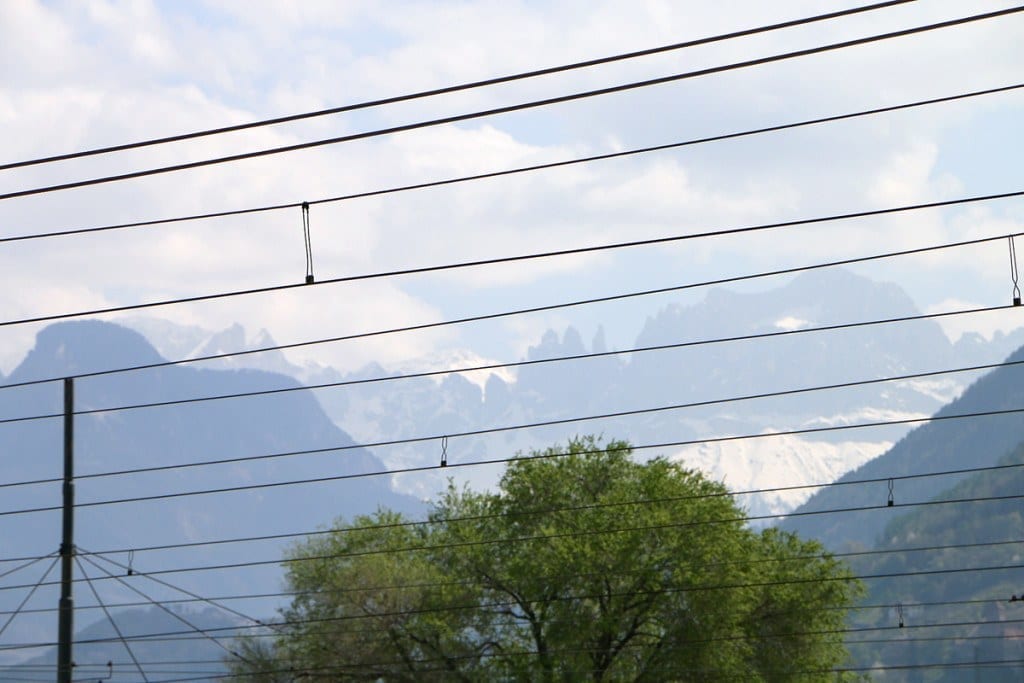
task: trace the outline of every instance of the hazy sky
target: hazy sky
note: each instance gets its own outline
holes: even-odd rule
[[[852,2],[323,2],[45,2],[10,0],[0,3],[0,161],[11,161],[340,105],[686,40],[851,6]],[[1018,91],[864,119],[532,174],[313,207],[311,218],[316,275],[323,278],[677,234],[1022,189],[1024,94]],[[1007,85],[1024,80],[1024,13],[925,34],[558,106],[186,172],[0,202],[0,235],[6,236],[305,200],[639,147]],[[245,297],[153,310],[152,315],[218,329],[236,321],[289,342],[609,294],[1023,230],[1024,202],[1012,199],[953,209],[570,258]],[[305,267],[298,209],[250,216],[0,245],[0,308],[3,320],[301,281]],[[708,67],[1011,6],[1008,2],[921,0],[906,5],[763,36],[412,103],[93,159],[0,172],[1,192],[352,133]],[[603,322],[612,346],[629,347],[645,317],[670,300],[664,297],[410,335],[312,349],[299,356],[352,369],[371,359],[394,362],[445,349],[471,348],[491,357],[513,361],[548,327],[575,323],[587,338]],[[1007,303],[1011,294],[1005,242],[881,264],[859,271],[903,285],[922,309]],[[38,326],[0,327],[0,369],[7,373],[30,346]],[[1024,317],[962,319],[950,332],[1015,327]]]

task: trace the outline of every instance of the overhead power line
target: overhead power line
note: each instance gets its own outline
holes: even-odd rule
[[[0,164],[0,171],[123,151],[212,136],[367,109],[459,92],[618,62],[779,30],[862,13],[909,3],[915,0],[889,0],[881,2],[701,38],[560,65],[395,96],[345,105],[174,135]]]
[[[674,243],[691,240],[730,235],[735,235],[828,222],[854,219],[1024,196],[1024,191],[1009,192],[847,213],[820,217],[791,220],[743,227],[708,231],[610,244],[575,248],[433,266],[327,279],[311,283],[304,282],[253,288],[119,306],[107,307],[3,321],[0,327],[61,320],[227,298],[283,291],[299,288],[437,272],[448,270],[518,262],[621,249]],[[441,326],[504,317],[512,313],[498,315],[476,316],[443,323],[428,323],[401,328],[397,331],[409,331],[435,328]],[[580,304],[561,304],[518,310],[514,315],[566,307]],[[331,341],[394,333],[393,331],[335,338]],[[307,344],[281,345],[277,349],[311,345]],[[622,297],[605,297],[605,301]],[[244,355],[240,353],[226,355]]]
[[[153,226],[301,208],[304,204],[312,206],[366,198],[451,185],[620,158],[776,132],[898,111],[1024,89],[1024,82],[1010,85],[880,107],[848,113],[815,118],[758,128],[606,153],[506,169],[409,184],[318,199],[178,216],[174,217],[79,228],[56,230],[40,233],[0,237],[0,243],[41,239]]]
[[[911,249],[837,260],[698,282],[573,301],[548,306],[506,311],[495,316],[502,317],[546,310],[602,303],[630,298],[660,294],[790,274],[902,256],[920,254],[940,250],[980,244],[1020,236],[1023,232],[1005,235],[961,241]],[[77,379],[196,363],[227,358],[338,342],[358,338],[348,335],[240,350],[81,373],[73,375]],[[618,351],[596,352],[552,359],[541,359],[457,368],[439,371],[413,373],[347,381],[347,384],[360,384],[470,371],[523,366],[559,361],[619,355],[648,350],[660,350],[659,345]],[[0,386],[0,390],[63,381],[64,376],[5,383]],[[400,332],[405,328],[396,328],[390,331],[368,333],[372,336]],[[448,322],[457,325],[464,320]]]
[[[680,81],[688,79],[804,57],[1006,16],[1024,11],[1024,5],[996,11],[971,15],[935,23],[748,60],[607,87],[536,100],[380,129],[190,162],[143,170],[33,188],[0,194],[0,200],[11,199],[115,182],[245,160],[375,137],[554,105]]]
[[[929,472],[914,473],[864,479],[843,479],[831,481],[742,490],[711,494],[697,494],[667,499],[652,499],[648,501],[624,501],[578,506],[547,508],[518,512],[517,515],[538,515],[598,508],[664,502],[677,502],[727,496],[736,497],[777,492],[894,482],[908,480],[976,474],[983,472],[1010,472],[1024,466],[1024,463],[1011,463]],[[448,518],[437,520],[405,521],[378,525],[309,530],[305,531],[155,545],[103,550],[97,553],[101,555],[122,554],[132,552],[143,552],[284,539],[341,533],[424,526],[440,523],[453,523],[486,519],[506,516],[506,513],[492,513],[464,517]],[[26,561],[29,565],[53,555],[42,557],[8,558],[6,562],[19,562]],[[528,456],[524,459],[549,459],[566,455],[554,455]],[[593,455],[604,451],[587,451],[583,455]],[[12,573],[27,565],[6,572]],[[525,458],[509,458],[508,462],[515,460]]]
[[[381,554],[396,554],[440,549],[450,547],[479,546],[515,542],[519,543],[546,542],[561,538],[573,538],[631,532],[686,528],[711,524],[731,524],[776,519],[781,517],[792,518],[881,510],[887,510],[973,503],[989,503],[1024,499],[1024,494],[964,497],[960,498],[902,502],[890,502],[883,500],[878,504],[761,515],[743,515],[709,520],[685,521],[633,527],[580,531],[519,537],[485,539],[428,547],[388,548],[361,552],[333,554],[327,557],[254,560],[208,565],[180,567],[150,571],[147,575],[160,575],[230,570],[295,562]],[[586,508],[650,504],[655,501],[619,502],[612,504],[599,504],[577,507]],[[676,499],[734,495],[728,492],[701,496],[681,496]],[[412,526],[416,522],[379,525],[375,528],[385,528],[395,526]],[[0,587],[0,591],[12,590],[27,587],[22,585]],[[358,530],[367,532],[375,527],[369,526]],[[191,544],[176,544],[181,547]]]
[[[580,416],[528,423],[380,441],[348,444],[227,458],[214,459],[83,474],[78,475],[77,479],[100,478],[246,462],[361,449],[437,441],[441,439],[474,436],[593,420],[597,420],[746,401],[869,385],[874,384],[1017,366],[1024,361],[1009,361],[908,374],[765,392],[594,415]],[[340,479],[429,471],[443,466],[437,465],[343,475],[338,475]],[[51,483],[61,481],[58,477],[2,483],[0,489]],[[743,336],[743,340],[774,337],[799,331],[813,332],[829,328],[808,328]],[[736,340],[731,337],[678,343],[667,348],[677,348]],[[41,415],[1,420],[6,423],[45,419],[53,416]],[[859,426],[877,426],[875,422],[863,425],[847,425],[838,427],[810,428],[811,432],[841,428],[855,428]],[[865,322],[842,324],[846,326],[868,326],[892,320]],[[905,420],[911,423],[943,418],[922,416]],[[452,462],[451,467],[476,465],[481,462],[462,463]],[[133,407],[146,407],[169,404],[164,402],[159,404],[146,404]],[[509,462],[508,457],[485,463]],[[781,431],[760,436],[779,436]],[[107,412],[111,409],[78,413]],[[898,424],[904,421],[890,422],[880,424]],[[183,403],[196,402],[190,398]],[[938,314],[929,314],[923,317],[932,317]],[[708,443],[698,439],[695,443]]]
[[[627,597],[641,595],[653,595],[788,586],[820,582],[842,582],[875,578],[888,578],[998,570],[1004,567],[983,566],[970,568],[899,572],[861,576],[856,575],[781,579],[698,586],[626,591],[614,593],[615,597]],[[516,602],[497,601],[490,603],[483,603],[364,614],[357,614],[279,622],[269,622],[263,627],[238,626],[203,628],[204,633],[229,633],[237,635],[242,631],[258,628],[268,628],[315,623],[337,623],[354,622],[391,616],[414,614],[427,614],[451,611],[460,611],[517,606]],[[818,632],[780,634],[764,636],[769,639],[808,635],[860,633],[884,631],[898,631],[905,632],[916,629],[967,627],[992,624],[1010,624],[1023,623],[1024,619],[1009,619],[998,621],[985,620],[932,623],[910,623],[901,628],[895,624],[887,625],[854,627]],[[168,631],[156,633],[128,636],[128,640],[144,641],[191,634],[193,631]],[[532,603],[570,601],[598,597],[585,595],[573,595],[524,601]],[[0,651],[50,646],[49,642],[0,646]],[[77,640],[77,644],[86,644],[116,642],[115,638],[89,638]],[[710,639],[690,642],[711,642],[721,640],[745,639],[749,636],[718,636]],[[1005,569],[1019,569],[1024,565],[1011,565]]]
[[[1006,495],[920,501],[900,502],[889,505],[885,500],[878,504],[761,515],[741,515],[733,517],[708,520],[678,522],[644,526],[584,531],[579,531],[510,538],[495,538],[433,546],[375,549],[370,551],[334,554],[322,557],[251,560],[211,565],[197,565],[158,570],[147,573],[156,575],[233,570],[263,566],[299,563],[311,560],[338,559],[368,555],[388,555],[432,551],[453,547],[470,547],[516,543],[542,543],[563,538],[574,538],[644,531],[654,531],[687,528],[711,524],[730,524],[798,517],[805,517],[870,511],[966,504],[1024,500],[1024,494]],[[885,578],[879,576],[867,578]],[[446,582],[442,585],[453,585]]]
[[[292,480],[258,483],[206,489],[197,489],[168,493],[75,503],[74,507],[81,508],[143,502],[188,497],[341,481],[355,479],[390,476],[407,473],[434,471],[508,463],[518,460],[562,457],[566,454],[521,457],[515,456],[424,466],[343,474]],[[928,416],[776,431],[705,438],[631,446],[632,450],[662,449],[666,448],[788,436],[828,433],[850,430],[986,417],[1017,415],[1024,413],[1024,407],[955,414],[939,414]],[[430,439],[423,437],[409,439],[304,451],[309,452],[339,451],[400,443],[412,443]],[[62,506],[44,506],[40,507],[0,511],[0,517],[49,512],[60,510]],[[179,465],[157,466],[148,470],[171,470],[208,465],[214,463],[188,463]],[[269,456],[244,456],[220,461],[216,464],[264,459]],[[786,515],[766,515],[764,520]],[[750,520],[763,518],[751,516]],[[293,455],[300,452],[292,452],[287,455]],[[22,482],[23,485],[36,482]]]
[[[422,437],[423,440],[434,440],[444,437],[468,436],[486,433],[552,426],[577,422],[608,419],[729,403],[779,397],[876,384],[1011,367],[1024,364],[1024,360],[1000,362],[850,381],[764,392],[721,398],[580,416],[567,417],[488,429]],[[125,404],[72,411],[72,415],[81,416],[133,410],[184,405],[206,402],[265,396],[342,387],[366,382],[366,380],[353,380],[304,385],[132,404]],[[680,342],[652,347],[641,347],[615,352],[616,354],[635,353],[691,347],[696,342]],[[0,419],[0,425],[4,424],[51,419],[63,417],[65,413],[48,413]],[[547,363],[606,356],[608,352],[542,359]],[[431,371],[429,375],[451,374],[468,370],[450,369]],[[487,368],[517,366],[525,362],[486,366]],[[800,328],[808,332],[818,331],[819,327]],[[0,483],[0,488],[9,487],[16,484]],[[391,379],[411,376],[403,375]]]
[[[339,592],[368,592],[386,590],[398,590],[424,586],[388,585],[378,585],[339,590],[335,589],[325,589],[306,591],[281,591],[269,593],[240,594],[211,597],[204,597],[165,583],[174,590],[193,596],[188,598],[165,599],[157,601],[164,605],[175,605],[204,603],[229,612],[231,608],[225,606],[223,602],[289,597],[312,594],[333,594]],[[944,552],[952,550],[971,550],[1024,544],[1024,538],[998,541],[924,546],[911,546],[859,551],[854,551],[765,559],[757,562],[782,562],[807,559],[847,558],[921,552]],[[980,599],[909,602],[905,600],[900,603],[906,609],[995,604],[1008,601],[1005,596]],[[122,554],[123,550],[109,551],[86,551],[78,554],[82,557],[97,557],[117,567],[119,571],[127,573],[128,566],[110,559],[107,555]],[[836,609],[862,611],[891,609],[895,606],[892,602],[835,607],[824,606],[819,609]],[[120,609],[151,605],[155,600],[147,596],[143,601],[107,603],[109,609]],[[48,607],[21,610],[21,614],[45,614],[58,612],[58,607]],[[100,609],[98,605],[75,605],[76,613]],[[335,532],[320,530],[301,534],[293,534],[289,537],[312,536]],[[594,575],[574,573],[557,575],[553,578],[573,578]],[[146,572],[133,570],[133,576],[137,574],[160,583],[159,579],[149,576]],[[245,620],[257,623],[261,621],[240,613]],[[630,575],[636,572],[614,572],[615,576]],[[462,584],[445,582],[434,587]],[[10,615],[13,611],[0,611],[0,616]],[[180,544],[172,547],[184,547],[191,544]],[[190,545],[204,545],[201,541]],[[135,552],[141,552],[148,549],[140,548]]]

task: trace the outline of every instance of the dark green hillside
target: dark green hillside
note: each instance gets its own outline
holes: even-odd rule
[[[853,570],[861,576],[909,572],[955,571],[867,581],[866,605],[887,605],[891,607],[855,611],[852,627],[888,627],[888,630],[862,632],[848,640],[885,638],[890,642],[853,645],[849,648],[858,666],[1021,660],[1024,643],[1024,601],[1009,601],[1024,590],[1024,499],[1009,499],[926,506],[895,518],[887,525],[877,549],[884,550],[992,543],[1000,545],[875,555],[852,559]],[[938,500],[1024,496],[1024,443],[998,463],[1023,466],[978,473],[939,494]],[[875,677],[883,681],[974,681],[1015,682],[1024,680],[1024,666],[943,668],[888,672]],[[898,629],[900,604],[902,604],[905,627]],[[936,627],[932,625],[951,623],[960,626]]]
[[[1024,414],[1008,415],[933,422],[915,429],[884,454],[842,477],[840,481],[890,477],[908,474],[935,472],[991,465],[1024,439]],[[893,517],[893,509],[883,509],[837,515],[809,515],[786,520],[780,525],[805,537],[817,538],[833,549],[870,547]],[[986,411],[1024,408],[1024,366],[1010,366],[997,369],[978,380],[959,398],[941,409],[936,415],[950,415]],[[824,487],[796,511],[803,512],[876,505],[886,497],[885,486],[854,486]],[[938,477],[899,481],[896,492],[900,503],[930,500],[966,475],[954,478]],[[1007,360],[1024,362],[1024,349],[1019,349]]]

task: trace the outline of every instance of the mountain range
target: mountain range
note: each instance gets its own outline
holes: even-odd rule
[[[933,320],[861,326],[803,334],[800,329],[917,315],[911,299],[894,285],[874,282],[844,270],[809,272],[767,292],[741,293],[715,288],[699,304],[671,304],[650,315],[632,347],[674,347],[612,354],[600,328],[588,343],[574,327],[548,331],[529,348],[521,365],[462,374],[442,370],[495,363],[470,350],[456,349],[391,368],[374,363],[351,373],[313,364],[297,366],[279,351],[84,378],[75,381],[76,411],[75,437],[77,493],[76,545],[106,567],[132,567],[133,584],[95,573],[100,599],[131,622],[141,585],[158,601],[262,593],[266,597],[239,602],[228,625],[268,616],[280,602],[280,559],[291,534],[312,533],[338,516],[351,517],[383,506],[420,516],[425,500],[444,485],[444,475],[457,472],[474,485],[491,485],[501,473],[500,464],[392,477],[359,475],[437,464],[443,436],[450,464],[504,457],[586,432],[631,440],[642,456],[662,454],[704,470],[736,491],[786,487],[742,497],[740,502],[763,523],[794,512],[782,525],[847,553],[895,542],[902,505],[930,500],[969,480],[968,475],[895,480],[890,508],[886,478],[997,462],[1020,442],[1020,415],[804,434],[775,434],[871,421],[1021,407],[1020,368],[1011,365],[984,375],[977,372],[740,400],[744,396],[998,362],[1024,341],[1023,331],[990,339],[966,334],[954,344]],[[3,487],[0,527],[4,560],[49,556],[59,544],[62,383],[49,382],[0,390],[0,449],[5,485],[38,480],[39,484]],[[250,338],[239,324],[217,332],[144,317],[114,323],[91,321],[60,323],[43,329],[23,361],[0,383],[10,384],[274,346],[268,331]],[[0,588],[0,611],[12,611],[35,580],[44,584],[4,638],[24,642],[52,641],[55,587],[44,561],[12,574]],[[273,394],[118,410],[110,408],[266,390]],[[432,440],[368,450],[358,444],[425,437]],[[0,663],[25,663],[25,652],[0,650]],[[867,478],[879,479],[871,486],[814,486]],[[304,384],[346,383],[343,387],[294,391]],[[841,506],[878,508],[841,515],[827,513]],[[563,362],[543,361],[589,354],[600,356]],[[767,339],[721,339],[788,332]],[[243,543],[204,543],[254,537]],[[582,419],[629,411],[628,416]],[[433,376],[401,377],[435,370]],[[81,585],[78,599],[91,600]]]

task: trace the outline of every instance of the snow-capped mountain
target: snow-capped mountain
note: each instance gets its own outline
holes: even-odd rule
[[[684,447],[671,455],[672,459],[705,473],[737,492],[776,488],[780,490],[749,495],[740,495],[737,499],[750,515],[759,517],[785,514],[806,501],[819,488],[812,485],[833,481],[849,471],[876,457],[892,446],[891,442],[869,442],[851,441],[838,443],[816,442],[788,434],[748,440],[702,444]],[[775,520],[762,520],[769,524]]]
[[[935,321],[923,320],[802,334],[801,329],[918,314],[914,303],[897,285],[875,282],[838,268],[805,273],[772,290],[746,294],[715,287],[696,305],[671,304],[653,313],[637,335],[634,348],[663,347],[718,338],[793,331],[797,333],[766,339],[702,344],[579,360],[361,384],[317,391],[316,396],[333,421],[360,443],[426,437],[438,439],[374,451],[392,469],[434,463],[444,436],[449,463],[506,457],[586,432],[627,439],[639,446],[722,436],[848,425],[927,416],[958,395],[978,374],[956,374],[737,401],[727,399],[1000,361],[1024,339],[1024,332],[996,336],[990,342],[971,334],[952,344]],[[683,453],[639,449],[642,458],[659,454],[681,458],[738,489],[827,482],[877,455],[907,432],[909,425],[861,431],[832,431],[807,439],[779,437],[684,449]],[[340,382],[495,363],[468,349],[453,348],[388,367],[372,364],[349,374],[318,365],[296,366],[281,352],[238,356],[219,361],[223,367],[251,367],[283,373],[307,383]],[[238,324],[217,333],[136,318],[124,320],[170,357],[194,357],[274,345],[264,329],[251,338]],[[606,351],[602,329],[588,345],[571,325],[560,332],[549,329],[525,355],[528,361]],[[793,508],[810,494],[803,492],[773,493],[745,502],[753,514],[781,513]],[[429,497],[443,485],[443,478],[397,477],[394,485],[403,492]],[[501,468],[462,470],[476,486],[493,484]],[[514,428],[553,420],[562,424],[520,429]],[[501,432],[467,436],[465,432],[507,428]],[[587,419],[632,410],[630,416]],[[723,401],[709,405],[670,408],[709,401]]]

